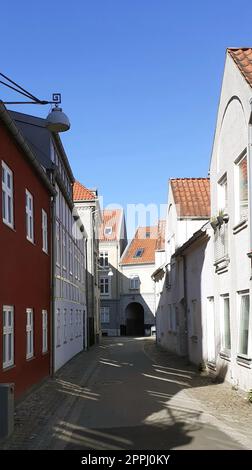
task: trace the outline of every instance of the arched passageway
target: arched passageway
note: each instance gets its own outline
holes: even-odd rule
[[[126,315],[126,335],[129,336],[144,336],[144,309],[142,305],[136,302],[132,302],[127,306],[125,311]]]

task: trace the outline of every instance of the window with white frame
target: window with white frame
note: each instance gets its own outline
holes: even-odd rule
[[[42,248],[45,253],[48,253],[48,225],[47,214],[45,210],[43,208],[42,210]]]
[[[227,179],[227,175],[226,172],[218,182],[218,209],[224,211],[224,213],[226,213],[228,208],[228,190]]]
[[[30,192],[26,189],[26,236],[29,241],[34,242],[34,220],[33,201],[33,197]]]
[[[61,257],[60,256],[60,226],[59,221],[56,221],[56,263],[59,267],[60,265],[60,261]]]
[[[45,353],[48,351],[48,315],[46,310],[42,310],[42,352]]]
[[[248,291],[246,292],[238,293],[239,303],[239,335],[238,350],[238,354],[241,355],[248,356],[249,336],[249,320],[250,300],[249,293]]]
[[[239,197],[239,204],[237,221],[240,222],[238,221],[246,220],[248,216],[248,176],[247,161],[247,157],[245,154],[237,163],[238,177],[239,185],[238,189]]]
[[[57,308],[57,315],[56,317],[57,321],[56,326],[56,345],[58,348],[61,344],[61,313],[59,308]]]
[[[33,357],[34,355],[34,324],[33,313],[33,309],[29,308],[27,309],[26,310],[26,358],[28,359]]]
[[[100,257],[99,261],[100,267],[104,267],[105,268],[109,266],[108,257],[108,252],[106,251],[101,251],[100,253]]]
[[[138,275],[132,275],[130,279],[130,288],[131,290],[135,290],[139,289],[140,285],[140,280]]]
[[[101,319],[101,323],[109,323],[110,321],[110,308],[108,307],[101,307],[100,311]]]
[[[100,293],[103,295],[109,295],[109,278],[107,277],[101,277],[100,280]]]
[[[222,350],[226,351],[230,351],[231,349],[231,339],[230,318],[230,302],[229,295],[227,294],[222,296],[221,295],[222,313]]]
[[[67,343],[67,309],[64,309],[64,322],[63,326],[64,332],[63,331],[64,335],[64,343]]]
[[[105,226],[104,233],[105,236],[113,234],[112,233],[112,227],[111,226],[107,226],[106,228]]]
[[[4,223],[10,227],[14,228],[14,222],[13,199],[13,174],[9,167],[2,161],[2,218]]]
[[[3,306],[3,368],[11,367],[14,363],[14,307],[12,306]]]

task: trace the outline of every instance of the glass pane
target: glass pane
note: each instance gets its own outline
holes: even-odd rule
[[[230,319],[229,302],[229,298],[224,298],[224,348],[229,350],[230,348],[231,350],[231,345],[230,326]]]
[[[11,176],[8,172],[7,177],[7,186],[10,190],[11,188]]]
[[[3,363],[5,363],[7,359],[6,351],[7,341],[7,335],[3,335]]]
[[[7,320],[6,322],[7,318],[7,312],[5,311],[3,311],[3,327],[5,328],[7,325]]]
[[[7,201],[8,199],[8,222],[11,223],[12,221],[12,209],[11,198],[9,195]]]
[[[240,214],[241,218],[242,218],[246,217],[247,213],[248,203],[248,187],[247,166],[247,159],[246,157],[240,162],[239,167],[239,181],[240,201]]]
[[[12,311],[9,311],[8,314],[8,326],[10,326],[11,328],[12,324]]]
[[[240,325],[240,332],[239,351],[240,353],[246,355],[248,354],[248,340],[249,318],[249,295],[243,295],[242,297],[241,295]]]
[[[11,338],[12,340],[12,336],[10,333],[8,336],[8,361],[11,361],[12,359],[12,343]]]
[[[6,219],[6,195],[5,191],[2,191],[2,215],[3,219]]]
[[[5,180],[5,170],[2,166],[2,181],[4,184]]]

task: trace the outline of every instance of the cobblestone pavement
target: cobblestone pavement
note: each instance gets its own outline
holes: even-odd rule
[[[15,430],[11,437],[4,441],[0,441],[0,449],[54,449],[54,429],[66,416],[70,415],[76,404],[80,399],[87,399],[89,404],[95,399],[95,391],[90,385],[99,368],[100,358],[104,353],[104,344],[107,349],[110,341],[113,347],[113,341],[106,338],[101,345],[94,346],[88,352],[84,352],[75,357],[58,372],[55,376],[44,381],[23,398],[15,407]],[[244,448],[252,449],[252,405],[248,402],[246,394],[236,391],[227,383],[214,383],[209,377],[199,374],[197,370],[182,359],[158,347],[152,338],[146,338],[143,342],[144,352],[152,362],[155,370],[167,374],[174,373],[184,384],[175,395],[169,398],[169,408],[174,410],[175,414],[184,410],[204,410],[201,420],[210,425],[215,426]],[[184,379],[189,376],[190,380]]]

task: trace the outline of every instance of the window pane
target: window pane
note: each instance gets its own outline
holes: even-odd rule
[[[229,302],[229,298],[224,298],[224,348],[227,349],[231,349],[231,345],[230,328],[230,319]]]
[[[247,216],[248,202],[248,188],[247,167],[247,159],[246,157],[240,162],[239,167],[239,182],[240,202],[240,215],[241,219],[248,217]]]
[[[248,341],[249,319],[249,295],[243,295],[241,296],[240,313],[240,332],[239,351],[240,353],[246,355],[248,354]]]

